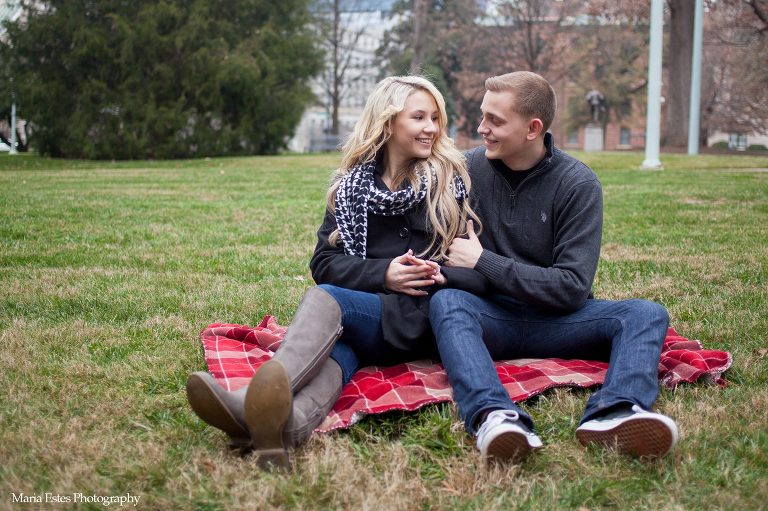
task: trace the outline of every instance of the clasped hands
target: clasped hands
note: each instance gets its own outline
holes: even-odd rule
[[[427,291],[420,288],[436,284],[443,286],[446,282],[446,278],[440,271],[440,265],[434,261],[421,259],[414,256],[413,251],[409,249],[407,253],[397,257],[391,261],[384,278],[384,287],[391,291],[417,296],[428,295]],[[473,268],[482,254],[483,249],[474,231],[473,222],[468,219],[467,224],[468,238],[455,238],[449,248],[446,266]]]
[[[384,278],[384,287],[389,290],[414,296],[423,296],[429,294],[422,288],[436,284],[443,285],[447,280],[440,270],[440,266],[437,262],[418,258],[413,255],[413,251],[409,249],[406,253],[393,259],[390,263]]]

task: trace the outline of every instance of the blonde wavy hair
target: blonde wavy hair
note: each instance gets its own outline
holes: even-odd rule
[[[437,261],[446,260],[448,249],[454,237],[467,235],[467,220],[472,219],[477,226],[478,234],[483,227],[466,199],[460,205],[451,186],[457,173],[464,182],[468,193],[472,187],[463,156],[455,147],[453,141],[447,134],[447,117],[444,99],[436,87],[428,80],[419,76],[392,76],[380,81],[367,100],[363,114],[343,146],[341,167],[334,173],[332,184],[327,194],[327,206],[332,213],[335,209],[335,199],[340,179],[360,165],[374,161],[391,137],[393,125],[397,115],[404,109],[407,98],[416,91],[424,91],[431,95],[438,108],[438,129],[430,156],[426,159],[414,159],[408,166],[393,177],[392,187],[395,191],[407,180],[417,193],[421,186],[421,173],[425,175],[429,189],[426,195],[427,205],[427,220],[432,229],[432,239],[430,245],[419,257],[428,257]],[[329,236],[329,242],[335,247],[339,237],[338,228]],[[429,169],[430,163],[435,170],[437,183]]]

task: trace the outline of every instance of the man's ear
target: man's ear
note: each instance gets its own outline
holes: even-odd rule
[[[538,118],[534,118],[529,122],[528,127],[527,140],[532,141],[541,135],[543,130],[543,122]]]

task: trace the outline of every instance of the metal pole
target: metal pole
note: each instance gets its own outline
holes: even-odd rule
[[[645,159],[641,166],[647,168],[662,168],[659,158],[660,138],[660,120],[662,57],[663,31],[663,6],[664,0],[652,0],[651,7],[651,25],[649,59],[647,117]]]
[[[12,105],[12,113],[11,132],[12,130],[11,137],[11,147],[9,151],[9,155],[13,155],[18,154],[16,146],[16,107],[15,102]]]
[[[703,26],[703,0],[696,0],[695,9],[694,30],[691,80],[690,103],[689,133],[688,140],[688,155],[697,155],[699,148],[700,112],[702,54]]]

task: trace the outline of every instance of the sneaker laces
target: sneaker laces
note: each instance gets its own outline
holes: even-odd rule
[[[478,437],[484,434],[486,430],[493,428],[507,421],[517,422],[525,431],[530,431],[527,427],[519,421],[520,416],[518,412],[513,410],[494,410],[488,414],[477,433]]]
[[[600,422],[609,421],[616,419],[627,417],[634,415],[637,413],[641,413],[646,412],[637,405],[630,406],[621,406],[614,410],[606,414],[601,416],[594,419]]]

